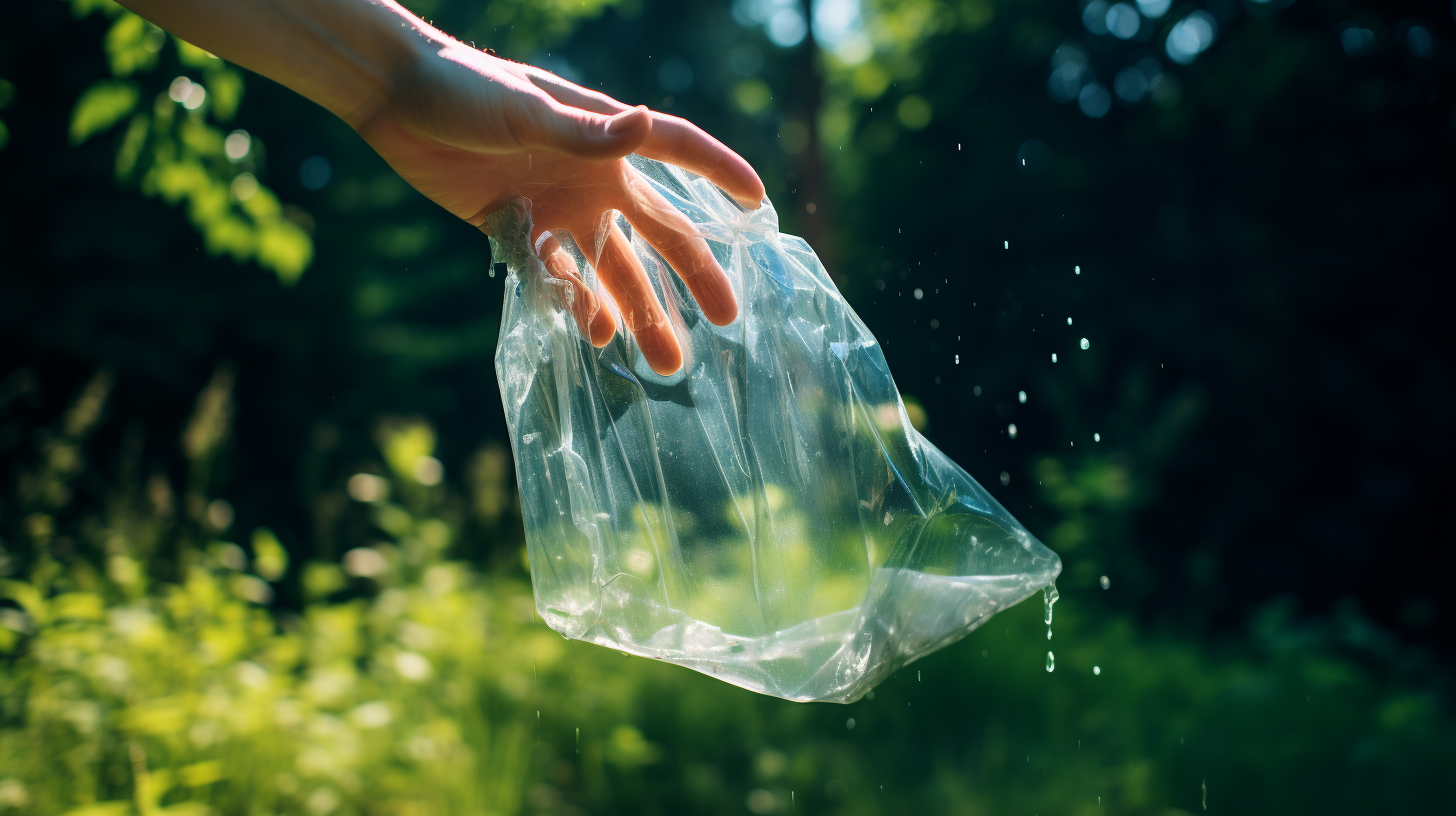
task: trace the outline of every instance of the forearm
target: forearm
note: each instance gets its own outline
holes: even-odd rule
[[[224,59],[268,77],[304,95],[356,126],[367,120],[388,97],[395,78],[423,53],[447,43],[450,39],[391,0],[117,0],[123,6],[173,34]]]

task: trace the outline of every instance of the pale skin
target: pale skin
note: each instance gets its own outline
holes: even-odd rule
[[[619,227],[602,230],[611,211],[620,211],[639,235],[660,252],[687,285],[709,322],[725,326],[737,317],[737,305],[728,279],[693,226],[646,183],[624,158],[635,152],[706,176],[746,208],[757,208],[764,197],[764,185],[746,161],[690,122],[640,107],[631,107],[534,67],[504,60],[454,40],[390,0],[118,0],[125,7],[171,33],[229,61],[273,79],[315,101],[347,122],[410,184],[452,214],[483,230],[486,217],[515,199],[528,199],[540,254],[551,274],[577,283],[574,313],[583,334],[600,348],[617,332],[616,318],[582,282],[574,260],[549,233],[566,232],[591,259],[603,288],[611,297],[649,365],[661,375],[680,369],[683,353],[642,266]]]

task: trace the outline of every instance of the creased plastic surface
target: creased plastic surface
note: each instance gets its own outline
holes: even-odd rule
[[[491,218],[497,256],[508,268],[496,367],[514,452],[536,604],[545,622],[565,636],[683,665],[751,690],[792,700],[852,702],[894,670],[959,638],[1055,579],[1061,563],[971,477],[911,427],[879,346],[802,239],[780,233],[772,206],[745,213],[709,182],[673,167],[634,157],[636,168],[699,228],[734,284],[741,315],[726,328],[711,325],[658,254],[635,236],[632,242],[684,343],[684,367],[670,378],[655,374],[623,332],[602,350],[584,340],[570,314],[572,284],[551,277],[533,253],[525,208],[510,207]],[[591,269],[571,245],[587,285],[596,287]]]

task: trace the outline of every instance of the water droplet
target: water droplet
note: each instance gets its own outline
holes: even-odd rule
[[[1051,360],[1054,365],[1057,361],[1057,354],[1052,352],[1051,356]]]
[[[913,295],[916,300],[920,300],[923,299],[924,293],[922,289],[917,287],[913,290]]]
[[[1053,619],[1053,609],[1054,605],[1059,599],[1059,593],[1053,584],[1048,584],[1044,589],[1045,619],[1045,623],[1050,626]]]
[[[1110,589],[1110,580],[1108,576],[1102,575],[1099,581],[1101,587],[1105,590]]]
[[[1093,668],[1093,672],[1094,676],[1100,676],[1100,667],[1098,666],[1094,666]]]
[[[1020,403],[1025,404],[1027,401],[1027,395],[1025,391],[1019,391],[1018,394],[1018,399]]]
[[[1080,341],[1080,348],[1084,350],[1089,349],[1090,345],[1089,339],[1084,337]]]
[[[1048,650],[1046,662],[1046,671],[1050,673],[1054,671],[1055,663],[1054,654]]]
[[[955,362],[955,364],[959,365],[959,356],[957,353],[954,358]]]
[[[1015,439],[1018,431],[1017,426],[1013,423],[1008,425],[1007,431],[1009,438]]]
[[[1073,324],[1073,318],[1069,316],[1067,319],[1067,325],[1070,325],[1069,326]]]
[[[1094,442],[1096,442],[1100,443],[1100,433],[1094,433]]]
[[[856,727],[856,722],[854,718],[849,718],[846,722],[846,727],[848,730],[852,730]]]
[[[1050,627],[1049,627],[1047,631],[1047,639],[1050,640],[1052,639],[1052,631]]]
[[[1009,241],[1006,241],[1004,244],[1004,248],[1009,250]]]
[[[1080,275],[1080,267],[1079,265],[1074,267],[1074,270],[1075,274]]]
[[[1003,486],[1009,485],[1010,475],[1008,471],[1003,471],[1000,475],[1000,480]]]

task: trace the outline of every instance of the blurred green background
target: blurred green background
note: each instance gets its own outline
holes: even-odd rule
[[[412,192],[346,126],[292,93],[175,40],[104,0],[39,0],[7,8],[0,69],[0,814],[978,813],[983,814],[1373,813],[1445,809],[1456,740],[1451,706],[1453,385],[1450,332],[1456,96],[1456,6],[1443,2],[1100,0],[414,0],[409,7],[461,38],[701,124],[757,166],[789,231],[807,236],[882,344],[918,425],[1064,558],[1049,674],[1040,604],[1022,604],[849,706],[785,704],[679,669],[560,639],[533,614],[510,462],[491,364],[501,296],[484,237]]]

